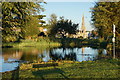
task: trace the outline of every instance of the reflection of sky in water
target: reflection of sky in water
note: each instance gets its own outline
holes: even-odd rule
[[[68,48],[63,49],[63,48],[54,49],[52,52],[54,52],[51,54],[57,54],[59,57],[61,55],[64,59],[65,53],[67,55],[71,53],[71,52],[76,54],[76,61],[81,61],[79,62],[83,61],[94,60],[94,58],[98,56],[98,49],[93,49],[89,47],[84,47],[86,48],[76,48],[72,49]],[[103,54],[105,55],[106,54],[106,50],[103,50]]]
[[[105,56],[107,53],[107,52],[104,48],[103,53]]]
[[[2,58],[0,58],[0,63],[2,63],[2,67],[1,65],[0,68],[3,70],[0,70],[0,72],[10,71],[16,69],[14,68],[18,67],[18,63],[16,62],[10,63],[4,62],[4,59]],[[15,61],[15,59],[8,59],[8,61]]]
[[[98,56],[98,54],[97,50],[93,49],[92,49],[88,47],[89,48],[86,48],[78,49],[76,53],[77,57],[77,59],[76,60],[81,62],[82,61],[93,60],[93,56],[94,58],[97,54]]]
[[[50,60],[49,52],[45,51],[44,50],[43,56],[45,57],[42,58],[44,62],[46,62]]]
[[[93,60],[95,56],[96,57],[98,54],[98,50],[97,49],[85,48],[81,48],[83,49],[78,49],[76,56],[77,54],[77,61],[81,61],[79,62],[84,61]]]
[[[96,58],[98,55],[98,49],[93,49],[89,47],[84,47],[86,48],[59,48],[51,49],[51,51],[50,50],[44,50],[42,53],[38,51],[39,52],[32,53],[28,53],[28,54],[24,52],[24,53],[21,51],[17,53],[15,53],[16,51],[15,49],[12,53],[12,49],[11,51],[10,49],[11,53],[10,55],[8,50],[8,53],[6,53],[4,54],[3,52],[4,56],[5,57],[2,57],[3,55],[0,55],[0,64],[3,64],[1,65],[0,66],[0,72],[10,71],[13,70],[19,65],[18,62],[7,63],[9,62],[7,61],[11,62],[9,61],[14,61],[18,60],[17,61],[23,57],[23,59],[28,60],[27,58],[30,58],[31,59],[32,56],[33,58],[34,59],[37,59],[35,58],[34,57],[38,56],[37,57],[42,59],[42,60],[46,62],[54,58],[51,58],[54,57],[59,57],[59,59],[64,58],[68,55],[72,55],[71,56],[67,56],[68,57],[73,58],[75,58],[76,61],[80,61],[80,62],[82,61],[93,60],[95,56]],[[106,50],[103,50],[103,54],[105,55],[106,54]],[[52,56],[50,56],[50,52],[53,53],[51,54],[55,56],[50,57]],[[36,55],[36,56],[31,55],[33,54]],[[27,55],[22,55],[25,54]],[[75,54],[73,55],[70,54]],[[27,56],[29,55],[30,57]],[[6,50],[7,52],[7,49]]]
[[[0,53],[0,73],[2,70],[2,61],[3,63],[2,59],[2,55]]]

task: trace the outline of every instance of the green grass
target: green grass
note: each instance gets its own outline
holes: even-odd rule
[[[119,64],[120,59],[107,59],[103,60],[91,61],[75,62],[71,61],[67,61],[55,62],[59,64],[58,65],[57,67],[51,67],[37,68],[33,68],[32,65],[35,64],[43,64],[39,62],[35,63],[27,64],[22,64],[20,67],[19,71],[15,72],[14,73],[15,74],[17,75],[14,75],[13,77],[13,72],[8,73],[4,73],[3,76],[3,78],[11,78],[16,77],[14,78],[19,78],[23,79],[21,78],[41,79],[58,78],[66,78],[64,79],[73,78],[118,78],[120,77],[118,73],[120,69]],[[18,74],[15,73],[19,73],[19,76]],[[51,61],[50,63],[52,63]]]
[[[19,43],[15,42],[17,43],[11,42],[7,43],[3,43],[2,46],[5,47],[11,46],[12,47],[20,47],[18,48],[25,47],[37,47],[35,46],[39,47],[43,46],[41,47],[46,46],[54,46],[52,47],[56,46],[60,46],[60,43],[51,41],[47,38],[41,38],[35,41],[33,40],[23,40]]]
[[[3,43],[2,46],[4,47],[8,47],[6,46],[10,47],[8,46],[17,47],[26,47],[41,46],[46,46],[44,45],[51,46],[62,46],[60,45],[67,47],[76,47],[77,46],[78,47],[85,46],[85,45],[93,47],[93,46],[96,47],[102,47],[102,48],[107,46],[107,43],[105,41],[101,42],[103,41],[99,42],[101,41],[97,39],[86,39],[72,38],[52,38],[44,37],[46,38],[42,37],[44,38],[38,38],[34,40],[21,40],[21,42],[19,43],[10,42],[8,43]]]
[[[106,47],[108,43],[106,41],[97,39],[87,39],[73,38],[55,38],[51,39],[51,40],[61,43],[62,46],[69,47],[77,47],[86,46],[100,48],[106,48]]]

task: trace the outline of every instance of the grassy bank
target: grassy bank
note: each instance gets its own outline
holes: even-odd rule
[[[54,38],[50,40],[60,43],[62,46],[67,47],[80,47],[84,46],[96,48],[104,48],[105,49],[107,47],[108,43],[107,41],[98,39],[87,39],[73,38],[55,38],[57,39]]]
[[[32,67],[34,64],[48,64],[43,62],[41,63],[41,62],[26,64],[22,64],[20,67],[19,71],[6,73],[3,73],[3,79],[22,78],[21,79],[25,78],[32,79],[43,79],[58,78],[62,78],[66,79],[71,78],[106,78],[104,79],[109,78],[114,78],[118,79],[120,77],[118,73],[119,69],[120,71],[119,62],[120,60],[116,59],[112,60],[114,59],[104,59],[106,60],[90,61],[77,62],[69,61],[65,61],[55,62],[59,64],[58,65],[57,67],[51,67],[35,68]],[[53,62],[48,62],[51,63]]]
[[[14,47],[20,47],[18,48],[25,47],[34,47],[38,46],[36,47],[47,46],[54,46],[52,47],[56,46],[60,46],[61,44],[57,42],[50,41],[49,38],[38,38],[40,39],[32,40],[22,40],[19,42],[15,42],[3,43],[2,46],[4,48],[9,47],[7,48],[11,47],[9,48]]]
[[[86,46],[100,48],[106,48],[107,44],[107,42],[103,41],[98,40],[100,39],[86,39],[72,38],[50,38],[44,37],[46,38],[40,38],[33,40],[21,40],[18,44],[18,42],[4,43],[3,42],[2,47],[31,47],[38,46],[36,47],[45,46],[54,46],[52,47],[57,46],[72,47],[77,47]]]

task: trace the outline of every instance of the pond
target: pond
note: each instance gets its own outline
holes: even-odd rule
[[[1,65],[2,69],[1,71],[0,69],[0,72],[4,72],[13,70],[17,67],[18,67],[20,62],[30,61],[31,62],[37,60],[35,61],[39,60],[47,62],[47,61],[52,60],[66,60],[79,61],[79,62],[83,61],[94,60],[98,58],[100,54],[101,55],[105,55],[107,54],[105,49],[94,49],[89,47],[85,47],[77,48],[79,47],[73,48],[65,48],[61,47],[57,48],[41,48],[32,47],[28,48],[19,49],[11,48],[3,48],[2,53],[1,55],[0,53],[0,59],[2,66]]]

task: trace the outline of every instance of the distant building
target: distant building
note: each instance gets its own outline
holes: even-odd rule
[[[84,38],[88,38],[88,36],[89,32],[87,31],[86,30],[84,19],[84,15],[83,14],[82,21],[81,29],[78,29],[77,33],[76,34],[76,38],[83,37]]]
[[[39,34],[40,36],[42,32],[42,35],[44,33],[43,37],[45,34],[47,37],[47,29],[42,27],[39,27],[40,34]]]
[[[55,37],[60,38],[66,37],[73,38],[78,38],[82,37],[83,38],[87,38],[91,37],[92,33],[91,35],[91,31],[86,31],[85,23],[84,18],[84,14],[82,17],[82,22],[81,27],[77,30],[76,34],[73,34],[65,33],[64,29],[62,32],[58,32],[55,36]]]
[[[90,31],[88,34],[88,38],[91,39],[92,35],[92,33]]]
[[[85,38],[89,38],[87,37],[91,35],[88,34],[92,32],[88,31],[86,31],[85,23],[84,18],[84,14],[82,17],[82,21],[81,28],[78,29],[76,33],[77,34],[67,34],[69,33],[63,34],[67,37],[72,38],[81,38],[79,37]],[[56,37],[61,38],[63,36],[61,35],[60,34],[58,31],[59,34],[56,34]],[[64,31],[63,30],[63,32],[64,32]]]

